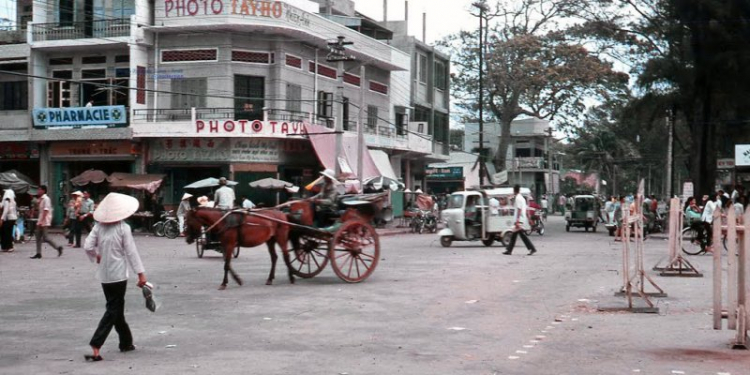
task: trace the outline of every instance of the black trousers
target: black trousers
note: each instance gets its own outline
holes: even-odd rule
[[[2,222],[2,226],[0,229],[1,246],[2,250],[8,250],[14,247],[13,242],[14,244],[14,235],[13,230],[16,220],[6,220]]]
[[[518,236],[520,236],[524,244],[528,250],[532,251],[536,251],[535,247],[531,242],[528,237],[523,230],[519,230],[513,232],[511,236],[510,242],[507,247],[507,252],[512,252],[516,242]]]
[[[72,225],[72,236],[73,236],[75,240],[75,244],[76,248],[81,246],[81,241],[82,231],[84,223],[81,221],[77,219],[71,219]],[[73,241],[68,241],[71,242]]]
[[[114,327],[119,337],[119,348],[122,349],[130,346],[133,342],[132,335],[124,316],[124,311],[125,295],[127,287],[127,280],[120,282],[101,284],[106,298],[106,311],[101,319],[97,328],[90,342],[91,347],[101,348],[105,342],[112,328]]]

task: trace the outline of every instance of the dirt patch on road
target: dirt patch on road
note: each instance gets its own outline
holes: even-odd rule
[[[711,362],[716,361],[724,363],[731,361],[736,362],[750,362],[747,351],[740,351],[734,352],[714,350],[707,350],[679,348],[675,348],[673,349],[660,349],[647,352],[653,356],[658,357],[658,359],[672,361],[670,360],[693,362]]]

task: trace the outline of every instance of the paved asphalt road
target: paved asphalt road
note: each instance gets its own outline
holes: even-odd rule
[[[150,280],[156,285],[161,308],[153,314],[146,310],[134,280],[129,285],[126,314],[139,350],[125,354],[117,352],[117,335],[113,331],[103,349],[104,362],[84,363],[88,342],[105,306],[100,286],[94,279],[94,267],[80,250],[67,248],[61,259],[48,247],[42,260],[30,260],[34,243],[17,246],[15,254],[0,254],[0,374],[489,374],[750,374],[750,353],[727,348],[735,332],[711,330],[711,283],[710,257],[698,256],[689,258],[707,275],[703,278],[654,278],[670,297],[657,300],[660,314],[602,313],[596,307],[622,305],[623,299],[612,295],[621,286],[619,245],[604,233],[565,232],[562,217],[550,217],[545,237],[531,236],[539,251],[532,257],[520,246],[512,256],[502,255],[500,246],[485,247],[478,243],[455,243],[451,248],[441,248],[435,235],[401,235],[382,238],[382,259],[374,275],[362,284],[344,284],[329,268],[316,278],[289,285],[281,259],[274,286],[264,286],[270,262],[265,248],[245,249],[233,264],[247,283],[241,287],[231,283],[227,291],[216,291],[223,273],[219,253],[209,252],[202,260],[196,257],[194,247],[177,240],[140,236],[136,238]],[[646,263],[649,270],[666,252],[666,241],[653,239],[646,243]]]

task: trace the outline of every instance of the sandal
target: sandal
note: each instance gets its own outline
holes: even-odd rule
[[[96,355],[96,356],[88,354],[83,356],[87,362],[91,361],[90,362],[102,361],[103,359],[100,355]]]

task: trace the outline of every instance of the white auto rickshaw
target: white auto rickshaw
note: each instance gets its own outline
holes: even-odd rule
[[[511,202],[513,195],[512,188],[497,188],[486,190],[472,190],[455,192],[450,196],[447,208],[441,212],[442,220],[446,223],[446,227],[438,232],[441,245],[445,247],[450,247],[453,241],[480,241],[486,246],[491,246],[496,240],[504,244],[508,242],[514,226],[515,210]],[[489,200],[493,197],[499,201],[499,207],[490,207]],[[521,193],[527,196],[530,192],[527,188],[523,188]],[[526,222],[524,229],[529,229]]]

